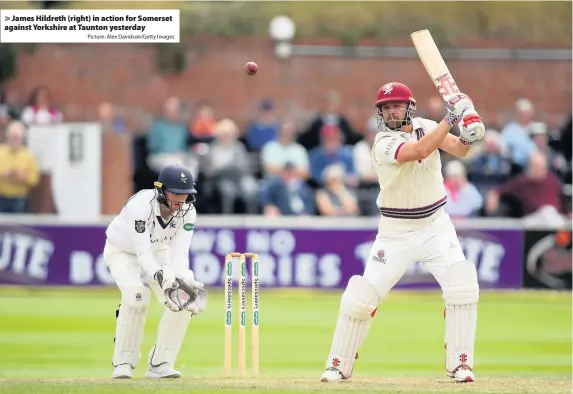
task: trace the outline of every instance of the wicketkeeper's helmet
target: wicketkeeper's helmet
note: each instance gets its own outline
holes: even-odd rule
[[[196,199],[197,190],[196,190],[193,176],[190,170],[184,166],[180,165],[168,165],[161,170],[158,179],[154,184],[157,195],[157,199],[158,203],[166,206],[173,211],[165,192],[169,192],[178,195],[187,195],[186,204],[173,212],[174,215],[184,216],[191,208]]]

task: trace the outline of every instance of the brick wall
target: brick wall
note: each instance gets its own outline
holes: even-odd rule
[[[180,74],[160,74],[156,67],[157,53],[153,47],[142,45],[40,45],[35,53],[21,53],[18,57],[18,74],[8,83],[9,89],[15,89],[25,96],[36,85],[43,84],[52,89],[56,101],[63,109],[69,119],[88,119],[94,117],[97,104],[106,99],[132,113],[141,109],[156,113],[164,99],[173,93],[192,104],[202,98],[213,103],[219,116],[228,116],[244,124],[254,111],[259,100],[264,97],[272,97],[280,101],[283,112],[298,118],[306,118],[322,105],[324,94],[328,89],[336,89],[344,95],[348,116],[361,128],[372,113],[372,101],[379,85],[392,80],[403,81],[411,87],[422,108],[426,99],[437,93],[418,59],[365,59],[318,57],[294,57],[284,63],[274,58],[273,45],[269,40],[260,38],[239,39],[203,39],[190,42],[187,53],[188,68]],[[486,122],[503,122],[516,99],[520,97],[528,97],[534,101],[541,119],[556,124],[571,108],[571,61],[483,61],[466,60],[447,62],[462,90],[473,97]],[[251,78],[244,73],[244,64],[252,60],[259,64],[260,72]]]

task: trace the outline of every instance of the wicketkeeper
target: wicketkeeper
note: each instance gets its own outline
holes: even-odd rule
[[[107,239],[104,251],[104,259],[121,293],[121,304],[116,314],[117,320],[114,352],[112,362],[114,367],[113,378],[130,378],[140,358],[140,349],[151,291],[155,294],[161,305],[165,307],[158,329],[156,342],[149,354],[146,378],[178,378],[182,375],[173,368],[191,318],[204,310],[208,298],[203,284],[195,280],[193,272],[189,268],[188,255],[197,215],[193,204],[197,193],[191,172],[185,166],[166,166],[161,172],[154,188],[140,191],[129,199],[122,210],[109,225],[106,232]]]

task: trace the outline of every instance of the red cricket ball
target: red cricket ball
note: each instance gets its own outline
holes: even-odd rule
[[[258,66],[256,63],[252,62],[247,62],[245,68],[246,66],[246,71],[248,75],[254,75],[256,74],[258,70]]]

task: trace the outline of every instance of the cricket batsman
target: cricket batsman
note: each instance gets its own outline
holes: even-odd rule
[[[341,299],[339,314],[331,347],[321,381],[332,382],[350,378],[358,351],[367,335],[378,306],[407,270],[417,261],[425,265],[441,287],[446,310],[445,320],[446,366],[447,374],[458,382],[471,382],[475,380],[473,365],[479,289],[475,264],[467,260],[462,250],[450,217],[444,210],[446,196],[438,148],[458,157],[466,156],[472,142],[484,138],[485,128],[468,95],[459,93],[447,97],[445,103],[448,113],[440,123],[415,116],[416,102],[410,89],[402,83],[393,82],[383,85],[378,91],[375,104],[380,131],[377,135],[370,154],[381,186],[377,202],[381,214],[377,236],[368,258],[363,275],[355,275],[349,281]],[[456,137],[448,132],[457,121],[461,137]]]
[[[197,193],[191,171],[184,166],[170,165],[161,170],[154,188],[140,191],[129,199],[120,213],[112,221],[106,231],[107,239],[103,254],[105,262],[121,293],[121,304],[116,314],[117,320],[112,363],[114,367],[113,378],[130,378],[140,358],[140,351],[147,311],[151,297],[151,289],[164,309],[158,328],[156,341],[149,354],[146,378],[178,378],[182,375],[173,368],[175,363],[192,315],[197,315],[205,309],[207,294],[202,283],[194,280],[194,274],[189,268],[188,255],[197,215],[193,204]]]

